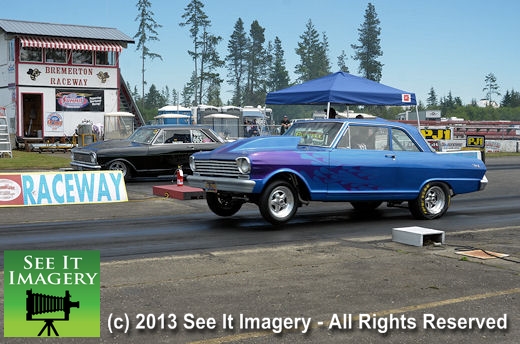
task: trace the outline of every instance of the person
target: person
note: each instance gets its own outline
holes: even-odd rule
[[[329,110],[328,117],[329,119],[333,119],[336,118],[337,112],[336,114],[336,110],[332,107],[331,106]],[[324,112],[327,112],[327,109],[324,109]]]
[[[284,116],[281,122],[281,127],[280,134],[283,135],[287,129],[291,126],[291,124],[290,120],[289,120],[287,115],[284,115]]]

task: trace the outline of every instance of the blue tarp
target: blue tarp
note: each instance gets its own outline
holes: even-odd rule
[[[364,78],[356,76],[343,72],[337,72],[320,78],[315,79],[277,91],[268,93],[266,97],[266,104],[282,105],[287,104],[334,104],[357,105],[380,105],[399,106],[416,105],[416,98],[414,93],[408,92],[384,85],[380,83]]]

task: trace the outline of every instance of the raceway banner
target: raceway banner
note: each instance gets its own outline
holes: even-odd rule
[[[0,207],[7,206],[30,206],[93,203],[123,202],[128,201],[125,182],[121,171],[99,171],[83,172],[41,172],[19,173],[14,174],[0,173]]]

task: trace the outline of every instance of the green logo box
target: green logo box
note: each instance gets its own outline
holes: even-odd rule
[[[100,337],[100,251],[86,250],[12,250],[4,252],[4,337]]]

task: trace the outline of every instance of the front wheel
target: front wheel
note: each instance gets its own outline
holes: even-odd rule
[[[446,184],[437,182],[433,182],[431,183],[427,183],[421,190],[418,197],[414,200],[409,202],[409,208],[413,216],[417,219],[434,219],[439,218],[444,215],[450,205],[451,199],[450,191]]]
[[[239,211],[243,203],[240,201],[232,200],[231,197],[227,198],[223,198],[216,193],[206,193],[206,199],[208,206],[212,212],[219,216],[226,217],[233,215]]]
[[[131,169],[128,164],[121,160],[114,160],[109,163],[107,168],[109,169],[107,170],[118,170],[122,172],[125,181],[127,181],[131,179]]]
[[[260,197],[259,206],[260,211],[265,220],[275,225],[283,224],[291,219],[296,212],[298,207],[297,198],[297,193],[292,185],[284,181],[275,181],[267,186]]]

